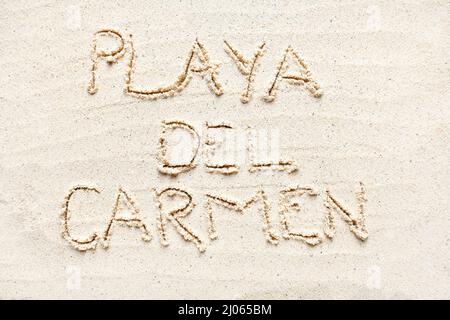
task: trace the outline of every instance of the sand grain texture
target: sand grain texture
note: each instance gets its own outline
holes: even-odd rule
[[[194,1],[50,1],[3,1],[0,5],[0,111],[0,298],[359,298],[450,298],[450,170],[449,166],[450,148],[450,2],[437,0],[379,1],[250,1],[229,1],[217,3]],[[206,123],[231,123],[235,129],[250,127],[280,130],[281,153],[298,164],[298,172],[249,172],[245,167],[230,175],[210,173],[201,165],[174,178],[160,174],[157,163],[158,141],[162,121],[179,119],[200,127]],[[242,215],[214,206],[216,240],[210,242],[203,194],[217,194],[238,199],[253,197],[260,185],[266,191],[276,232],[281,236],[280,219],[277,210],[280,190],[292,185],[312,186],[323,194],[327,188],[352,211],[357,211],[355,192],[360,180],[366,188],[367,241],[359,241],[341,218],[336,217],[336,233],[332,241],[326,238],[316,247],[294,239],[281,239],[276,246],[265,240],[262,214],[254,208]],[[219,97],[209,91],[206,80],[194,75],[190,83],[176,97],[147,101],[124,95],[124,79],[128,61],[126,57],[111,65],[100,60],[97,71],[98,93],[90,96],[87,91],[90,75],[92,34],[103,28],[113,28],[132,35],[137,56],[134,82],[152,87],[175,82],[197,37],[207,49],[212,62],[221,64],[217,78],[225,92]],[[120,185],[132,195],[153,239],[143,243],[139,229],[114,225],[109,248],[80,253],[61,237],[60,208],[70,188],[80,184],[94,185],[102,194],[76,194],[71,224],[75,236],[86,236],[94,230],[102,230],[111,213]],[[154,188],[159,191],[171,186],[189,190],[196,205],[186,220],[207,247],[201,254],[192,242],[185,242],[168,221],[166,229],[169,247],[160,246]],[[304,87],[280,83],[273,103],[262,100],[273,80],[277,65],[289,45],[301,55],[325,94],[317,99]],[[248,81],[224,49],[226,39],[250,62],[259,45],[266,43],[252,82],[251,100],[244,104],[240,100]],[[315,221],[323,221],[326,211],[311,198],[308,214]]]

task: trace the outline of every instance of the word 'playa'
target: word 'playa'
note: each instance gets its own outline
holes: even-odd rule
[[[257,206],[262,216],[262,229],[266,239],[270,244],[277,245],[282,237],[286,240],[300,240],[312,246],[317,245],[323,241],[324,236],[330,239],[334,237],[336,228],[335,213],[341,216],[357,239],[364,241],[369,236],[365,224],[365,215],[364,204],[366,200],[364,184],[360,183],[356,193],[357,207],[356,212],[352,212],[339,202],[328,188],[322,193],[323,197],[319,197],[319,192],[311,187],[292,186],[280,190],[278,211],[282,235],[280,236],[272,221],[270,205],[266,191],[260,188],[251,196],[243,200],[239,200],[225,196],[208,193],[204,194],[204,212],[206,216],[208,237],[211,241],[219,238],[215,220],[215,208],[220,207],[242,215],[253,206]],[[149,227],[142,217],[134,196],[123,188],[119,188],[115,199],[111,215],[102,232],[95,232],[84,239],[78,239],[72,235],[70,226],[71,204],[76,193],[86,193],[101,194],[100,190],[94,186],[79,185],[70,189],[64,200],[61,217],[62,229],[62,236],[76,249],[82,251],[97,249],[98,242],[102,244],[104,248],[108,248],[114,226],[120,224],[140,230],[141,238],[145,241],[152,241],[152,236]],[[185,241],[193,243],[201,253],[206,250],[206,241],[184,220],[193,210],[195,206],[193,196],[185,190],[175,187],[169,187],[159,191],[153,190],[157,207],[157,222],[161,246],[169,246],[169,240],[166,226],[169,222]],[[311,197],[322,202],[325,213],[325,218],[323,224],[323,232],[316,230],[293,230],[291,216],[301,210],[303,197]]]
[[[92,62],[91,69],[91,77],[88,87],[89,94],[95,94],[98,90],[96,73],[99,61],[103,59],[110,64],[114,64],[128,53],[129,58],[125,78],[125,93],[132,96],[143,99],[157,99],[171,97],[182,91],[190,82],[193,75],[197,75],[206,80],[207,85],[214,95],[219,96],[223,94],[224,90],[218,78],[220,65],[211,61],[205,46],[197,38],[188,53],[185,64],[181,72],[173,83],[155,88],[138,88],[134,83],[133,79],[137,57],[131,33],[125,41],[125,37],[118,31],[110,29],[102,29],[95,33],[92,43],[91,58]],[[288,46],[285,50],[265,93],[264,100],[269,103],[274,100],[279,86],[283,81],[295,85],[304,85],[313,97],[318,98],[323,94],[321,87],[314,79],[308,65],[292,47]],[[264,50],[266,46],[264,42],[257,46],[256,50],[251,57],[246,57],[232,45],[224,39],[224,49],[227,54],[234,62],[239,72],[244,76],[246,84],[241,94],[241,102],[246,103],[251,100],[257,67],[264,54]],[[104,50],[98,47],[97,41],[100,36],[116,38],[117,47],[112,50]],[[298,72],[288,72],[291,61]]]

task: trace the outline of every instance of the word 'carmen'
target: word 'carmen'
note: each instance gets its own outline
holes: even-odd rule
[[[149,99],[167,98],[181,92],[191,80],[193,75],[197,75],[206,80],[208,88],[217,96],[222,95],[224,91],[218,76],[220,65],[211,61],[205,46],[197,38],[188,53],[185,63],[175,81],[166,85],[154,88],[142,88],[135,85],[133,79],[136,62],[136,51],[130,34],[126,41],[123,35],[118,31],[110,29],[102,29],[95,33],[92,43],[91,58],[92,62],[91,71],[91,77],[88,87],[89,94],[95,94],[98,89],[96,75],[98,64],[101,59],[105,60],[112,65],[125,56],[127,50],[129,56],[125,79],[125,93],[138,98]],[[285,50],[279,63],[274,72],[274,76],[267,88],[264,99],[268,103],[275,99],[278,87],[283,81],[295,85],[304,85],[313,97],[318,98],[323,94],[321,87],[314,79],[306,63],[292,47],[288,46]],[[246,83],[241,95],[241,102],[246,103],[250,101],[253,93],[253,86],[258,64],[263,56],[266,45],[264,42],[257,46],[256,50],[250,58],[246,57],[227,41],[224,39],[224,50],[235,63],[238,70],[244,76]],[[105,50],[98,47],[97,42],[99,36],[114,37],[117,41],[117,47],[112,50]],[[296,72],[288,72],[291,61],[299,71]]]
[[[279,207],[280,227],[282,233],[281,237],[272,222],[270,206],[266,192],[261,187],[251,196],[246,199],[240,200],[210,193],[204,194],[204,210],[208,223],[207,228],[209,240],[214,240],[218,238],[218,233],[214,217],[214,208],[222,207],[242,215],[253,205],[258,206],[259,211],[262,215],[262,229],[267,241],[276,246],[282,238],[289,240],[300,240],[312,246],[322,243],[323,237],[322,232],[315,230],[294,230],[290,218],[292,214],[300,212],[302,196],[310,197],[322,201],[325,212],[323,234],[330,239],[334,238],[336,227],[334,213],[338,213],[348,225],[352,233],[360,240],[364,240],[369,236],[365,224],[364,204],[366,200],[364,184],[360,183],[356,193],[357,207],[356,212],[352,212],[344,207],[327,188],[321,198],[318,191],[311,187],[296,186],[285,188],[279,191]],[[144,241],[152,241],[152,235],[149,228],[140,215],[140,210],[133,196],[122,187],[118,189],[111,215],[101,233],[94,233],[84,239],[78,239],[72,236],[70,225],[70,205],[74,194],[81,192],[98,194],[102,191],[92,186],[79,185],[70,189],[64,200],[62,215],[62,235],[73,247],[81,251],[93,250],[97,248],[98,243],[102,243],[104,249],[108,248],[113,228],[119,224],[138,229]],[[154,193],[158,210],[157,219],[158,228],[161,245],[168,246],[167,224],[170,223],[185,241],[194,243],[200,252],[206,251],[206,241],[182,219],[191,213],[195,206],[193,196],[188,192],[180,188],[170,187]]]

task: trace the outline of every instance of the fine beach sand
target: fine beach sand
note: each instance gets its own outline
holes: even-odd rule
[[[0,5],[0,111],[0,299],[56,298],[209,299],[343,299],[391,299],[450,298],[450,62],[450,2],[434,0],[380,1],[185,1],[3,1]],[[236,174],[226,175],[207,172],[201,162],[194,169],[172,177],[159,173],[157,155],[162,121],[181,120],[200,128],[206,123],[228,122],[241,131],[248,127],[279,132],[280,154],[298,164],[298,172],[274,171],[250,172],[244,164]],[[366,189],[364,207],[368,239],[358,240],[341,217],[336,215],[336,233],[332,241],[326,237],[316,247],[294,239],[281,239],[277,246],[265,240],[262,215],[255,206],[243,214],[215,207],[217,240],[208,240],[208,225],[203,195],[209,193],[244,200],[263,188],[270,203],[270,216],[275,232],[281,235],[281,220],[278,211],[280,189],[293,185],[312,186],[320,193],[315,200],[307,198],[299,215],[292,215],[293,229],[312,224],[321,232],[326,211],[322,204],[326,188],[351,212],[357,213],[355,193],[361,181]],[[91,65],[91,49],[94,32],[109,27],[126,35],[132,34],[137,56],[134,81],[144,88],[175,82],[196,39],[206,46],[211,60],[221,65],[217,78],[223,88],[223,95],[217,97],[197,74],[177,96],[151,101],[124,94],[124,79],[130,52],[110,66],[102,59],[97,68],[97,93],[88,94]],[[71,187],[84,184],[98,187],[100,194],[80,193],[73,200],[71,223],[74,237],[86,238],[91,232],[103,230],[111,214],[119,185],[132,195],[153,239],[149,242],[142,241],[139,229],[115,225],[108,248],[79,252],[61,236],[61,216],[64,200]],[[204,243],[207,250],[201,254],[193,242],[184,241],[171,223],[166,224],[169,247],[160,245],[154,189],[159,190],[168,187],[177,187],[190,192],[196,208],[184,219]],[[274,102],[267,103],[263,98],[274,77],[279,62],[289,44],[303,58],[324,94],[317,99],[303,86],[280,83]],[[223,48],[226,39],[249,59],[263,41],[266,49],[254,77],[254,96],[244,105],[239,97],[247,82]]]

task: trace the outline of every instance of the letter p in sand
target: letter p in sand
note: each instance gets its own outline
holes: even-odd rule
[[[91,69],[91,78],[89,82],[88,89],[88,93],[92,95],[96,93],[98,89],[96,82],[96,73],[98,65],[99,59],[104,59],[110,64],[116,63],[119,58],[123,57],[126,51],[125,46],[125,42],[123,36],[117,31],[110,29],[104,29],[97,31],[94,35],[92,44],[91,57],[92,64]],[[116,48],[108,50],[104,50],[100,48],[97,44],[98,39],[103,36],[104,37],[116,38],[117,44]]]

